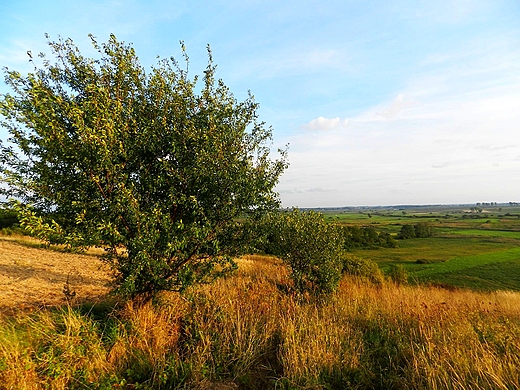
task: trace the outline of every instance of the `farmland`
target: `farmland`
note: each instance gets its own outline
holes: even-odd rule
[[[409,206],[405,208],[384,208],[353,210],[322,210],[328,220],[348,226],[372,227],[378,231],[383,231],[396,236],[403,225],[424,222],[433,227],[434,235],[428,238],[397,240],[397,248],[355,248],[350,251],[359,257],[376,261],[382,270],[388,271],[391,265],[401,265],[408,273],[410,282],[425,283],[449,287],[489,291],[505,289],[520,290],[520,208],[507,205],[484,207],[480,210],[471,210],[472,206]]]

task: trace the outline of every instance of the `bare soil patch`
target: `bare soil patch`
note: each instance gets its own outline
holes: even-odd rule
[[[38,242],[25,239],[0,236],[0,312],[8,312],[29,311],[44,306],[57,306],[67,303],[67,298],[64,290],[65,284],[74,296],[73,302],[78,303],[98,300],[106,296],[109,290],[110,276],[106,265],[101,262],[98,256],[91,254],[74,254],[34,247]]]

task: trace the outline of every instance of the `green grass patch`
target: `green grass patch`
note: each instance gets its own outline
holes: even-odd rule
[[[426,278],[419,278],[419,280],[424,282],[432,280],[443,285],[448,285],[480,291],[511,290],[520,291],[520,258],[509,261],[500,261],[478,265],[454,271],[440,272],[439,268],[436,273]]]
[[[420,259],[425,259],[434,262],[443,262],[459,256],[465,256],[483,254],[507,250],[520,245],[517,240],[500,237],[479,237],[444,236],[419,239],[398,240],[398,248],[388,248],[372,250],[356,249],[351,252],[357,256],[374,260],[384,266],[386,263],[399,262],[415,262]]]
[[[520,262],[520,248],[512,248],[507,250],[482,254],[456,257],[444,262],[432,264],[422,265],[424,269],[415,271],[414,275],[421,278],[430,277],[439,274],[451,273],[463,271],[467,271],[473,268],[491,264],[496,264],[504,262]]]
[[[437,232],[441,234],[457,235],[483,237],[500,237],[520,239],[520,231],[507,231],[499,230],[477,229],[472,229],[450,228],[439,228]]]
[[[376,261],[385,273],[389,274],[392,267],[397,264],[402,265],[409,275],[410,279],[422,283],[434,283],[487,291],[502,289],[508,289],[520,291],[520,246],[514,232],[498,232],[507,234],[494,236],[493,234],[476,236],[472,235],[449,235],[424,239],[398,240],[398,248],[387,248],[376,250],[359,250],[351,251],[357,256]]]

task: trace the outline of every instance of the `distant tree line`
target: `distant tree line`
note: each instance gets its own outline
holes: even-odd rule
[[[371,226],[365,226],[361,227],[357,226],[342,226],[340,227],[344,241],[344,249],[363,248],[376,248],[380,247],[393,248],[397,246],[395,239],[387,232],[377,232],[375,228]]]
[[[496,206],[499,204],[496,202],[478,202],[477,201],[476,206]],[[509,206],[519,206],[520,204],[519,202],[514,202],[510,201],[509,203],[508,201]]]
[[[407,224],[403,225],[397,237],[399,239],[427,238],[433,236],[433,227],[425,222],[421,222],[414,225]]]

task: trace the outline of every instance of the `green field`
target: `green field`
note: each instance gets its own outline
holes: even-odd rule
[[[442,286],[486,291],[501,290],[520,290],[520,207],[506,205],[484,206],[480,212],[471,211],[469,206],[443,206],[391,208],[380,208],[356,210],[320,210],[325,216],[327,220],[346,225],[371,226],[380,231],[385,231],[396,237],[403,224],[415,225],[419,222],[426,222],[434,227],[434,236],[429,238],[397,240],[398,248],[363,249],[359,248],[350,250],[356,256],[376,261],[384,272],[388,273],[393,265],[400,265],[407,271],[411,283],[424,283]]]

